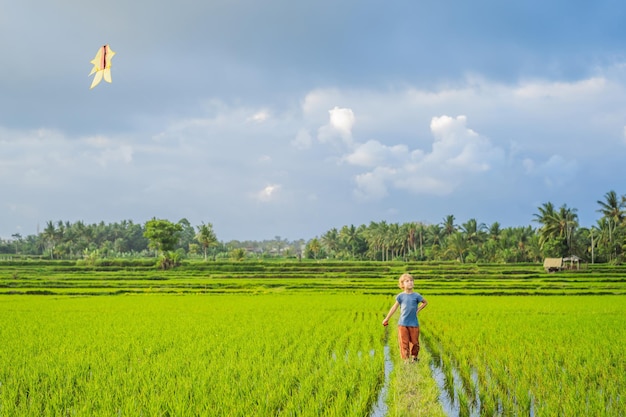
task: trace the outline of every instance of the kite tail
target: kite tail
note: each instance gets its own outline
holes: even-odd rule
[[[111,69],[109,68],[107,68],[103,70],[104,74],[103,75],[105,81],[109,83],[113,82],[112,81],[111,74]]]
[[[90,89],[92,89],[99,84],[103,77],[103,72],[101,71],[97,71],[95,74],[93,81],[90,87]],[[110,79],[110,74],[109,77]]]

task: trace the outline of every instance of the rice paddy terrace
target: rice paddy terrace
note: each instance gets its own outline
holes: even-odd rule
[[[74,415],[79,416],[110,415],[348,416],[501,416],[626,415],[626,360],[623,353],[626,342],[626,266],[588,265],[580,271],[545,272],[542,265],[373,262],[213,262],[187,261],[173,270],[158,270],[154,260],[100,260],[95,266],[69,261],[0,261],[0,341],[0,416]],[[422,349],[419,364],[401,363],[394,331],[380,324],[399,290],[396,279],[406,271],[416,277],[416,289],[429,300],[428,308],[420,313]]]
[[[368,294],[393,294],[397,292],[396,280],[403,272],[410,272],[416,279],[416,290],[431,295],[583,295],[626,294],[626,266],[589,265],[582,270],[546,273],[541,265],[527,264],[474,264],[464,265],[452,263],[312,262],[187,262],[179,267],[169,270],[156,269],[152,260],[122,262],[118,261],[102,262],[96,266],[86,266],[67,261],[26,261],[20,262],[0,261],[0,294],[81,295],[110,295],[130,293],[261,293],[295,291],[352,292]]]

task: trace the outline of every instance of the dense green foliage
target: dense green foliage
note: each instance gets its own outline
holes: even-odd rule
[[[25,237],[15,233],[10,240],[0,239],[0,254],[20,256],[35,256],[53,259],[86,259],[143,257],[155,255],[150,249],[158,249],[176,264],[183,258],[224,259],[244,260],[249,259],[293,258],[388,261],[392,260],[415,261],[455,261],[463,263],[485,262],[494,263],[540,262],[544,257],[563,257],[575,255],[591,263],[623,263],[626,255],[626,196],[610,191],[598,203],[600,217],[595,225],[587,228],[580,227],[576,209],[562,205],[558,209],[550,202],[543,204],[533,216],[533,222],[539,227],[525,226],[503,228],[497,221],[488,226],[473,218],[457,225],[454,215],[446,215],[439,224],[427,224],[419,222],[393,223],[382,221],[359,226],[349,225],[331,229],[308,240],[289,241],[277,235],[273,240],[220,242],[210,222],[194,227],[184,218],[175,223],[165,220],[152,219],[141,225],[128,221],[118,223],[86,225],[82,222],[48,222],[42,233]]]

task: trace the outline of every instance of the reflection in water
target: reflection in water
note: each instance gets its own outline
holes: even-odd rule
[[[386,398],[389,387],[390,374],[393,368],[392,360],[391,359],[389,346],[385,344],[384,349],[384,383],[382,388],[379,393],[377,401],[372,410],[370,417],[386,417],[388,409],[386,402]]]
[[[456,368],[452,367],[448,369],[444,369],[442,358],[433,356],[430,364],[431,372],[440,390],[439,400],[445,413],[449,417],[479,417],[481,410],[481,403],[479,393],[477,387],[469,398],[464,389],[462,380]],[[477,378],[477,374],[473,373],[472,378]]]

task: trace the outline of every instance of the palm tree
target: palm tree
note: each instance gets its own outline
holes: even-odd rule
[[[576,208],[569,208],[564,204],[556,211],[552,202],[542,204],[544,205],[538,208],[540,214],[534,214],[535,221],[542,224],[539,230],[540,238],[540,244],[542,248],[549,242],[557,247],[556,251],[562,256],[569,254],[573,246],[572,242],[575,231],[578,226],[578,218]]]
[[[387,234],[388,226],[386,222],[382,221],[378,223],[372,221],[366,230],[365,237],[367,243],[369,247],[370,256],[374,259],[377,259],[377,255],[380,251],[383,262],[385,260],[385,256],[387,249],[386,245],[387,241]]]
[[[515,242],[516,246],[516,261],[518,262],[526,260],[527,256],[528,244],[530,243],[531,239],[534,234],[533,228],[529,226],[527,227],[519,227],[513,229],[513,238]]]
[[[489,226],[488,234],[490,239],[497,241],[500,239],[500,235],[502,231],[501,228],[500,224],[498,222],[494,222],[491,226]]]
[[[441,225],[437,224],[429,225],[426,230],[427,242],[430,243],[430,257],[436,260],[439,249],[442,245],[444,238],[443,229]]]
[[[410,222],[402,225],[402,229],[406,240],[406,247],[409,252],[416,252],[417,234],[418,228],[418,224],[414,222]]]
[[[22,235],[19,233],[15,233],[10,236],[14,239],[15,245],[16,256],[19,252],[19,245],[22,241]]]
[[[387,260],[390,260],[389,254],[391,254],[391,259],[394,259],[402,250],[406,241],[404,237],[401,232],[400,227],[398,223],[393,223],[389,225],[389,226],[385,235],[385,239],[388,252],[387,256]]]
[[[577,209],[573,208],[569,208],[564,203],[559,209],[558,214],[559,236],[565,238],[567,245],[568,250],[570,255],[573,247],[573,238],[575,234],[576,229],[578,226],[578,220]]]
[[[548,202],[539,207],[538,206],[539,213],[534,214],[534,221],[542,225],[539,230],[540,238],[540,243],[542,246],[548,240],[554,236],[556,227],[555,222],[556,214],[554,206],[551,202]]]
[[[319,239],[316,237],[309,241],[308,245],[307,245],[309,250],[313,255],[314,259],[318,259],[317,258],[321,250],[321,245]]]
[[[626,196],[622,196],[619,200],[615,191],[611,190],[604,195],[605,201],[598,200],[597,203],[601,206],[597,211],[601,213],[608,223],[608,244],[611,248],[610,250],[616,257],[618,250],[617,245],[615,245],[615,236],[617,228],[623,225],[625,217]]]
[[[460,260],[461,263],[464,263],[465,254],[467,253],[468,249],[468,242],[466,238],[461,232],[456,232],[446,238],[446,255],[450,255]]]
[[[196,241],[202,246],[204,255],[204,260],[207,261],[207,252],[208,248],[212,247],[217,246],[218,242],[215,232],[213,231],[213,227],[211,223],[205,224],[203,223],[199,226],[197,226],[197,232],[195,236]]]
[[[45,228],[43,232],[43,237],[46,245],[50,251],[51,260],[53,257],[53,251],[56,244],[57,236],[57,232],[54,224],[52,221],[48,221]]]
[[[345,248],[353,259],[356,255],[356,251],[359,237],[358,230],[354,225],[344,226],[340,229],[339,234],[339,238],[341,246]]]
[[[336,228],[332,228],[323,235],[321,237],[321,243],[324,245],[328,255],[334,257],[339,248],[340,239],[339,238],[339,233]]]
[[[447,215],[444,219],[442,224],[443,230],[443,235],[445,236],[449,236],[453,234],[457,231],[457,225],[454,224],[455,219],[455,215]]]
[[[478,224],[476,219],[470,219],[465,223],[461,225],[461,231],[465,234],[467,241],[471,244],[478,245],[484,241],[485,235],[486,225],[483,223]]]

